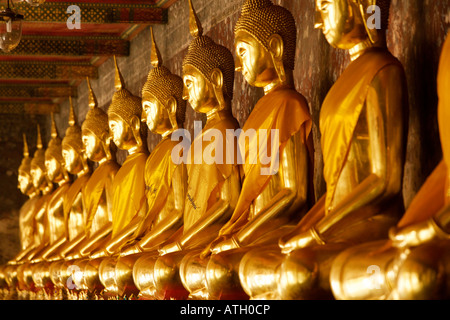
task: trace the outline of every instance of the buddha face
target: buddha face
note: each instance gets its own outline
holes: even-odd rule
[[[22,171],[24,170],[19,170],[18,177],[18,187],[23,194],[28,194],[33,185],[31,175],[26,172]]]
[[[145,93],[142,100],[143,110],[141,120],[146,123],[150,131],[154,133],[161,134],[167,131],[171,127],[166,107],[154,97],[151,94]]]
[[[108,122],[109,126],[112,136],[112,138],[117,147],[124,150],[127,150],[135,146],[136,142],[131,128],[121,117],[115,114],[110,114]]]
[[[236,71],[242,72],[243,75],[246,80],[251,86],[264,87],[274,81],[277,77],[271,56],[267,49],[262,46],[251,34],[241,30],[236,32],[235,39],[236,63]]]
[[[56,182],[56,181],[61,175],[62,164],[56,159],[55,158],[50,156],[51,157],[46,157],[45,161],[46,173],[49,180],[49,181]]]
[[[103,148],[103,144],[101,140],[94,134],[89,130],[85,129],[83,129],[82,136],[82,141],[85,148],[85,153],[88,158],[93,161],[98,162],[104,158],[106,156]]]
[[[315,27],[321,29],[326,39],[332,47],[349,50],[350,49],[365,39],[364,25],[362,23],[358,23],[356,18],[356,7],[350,5],[349,0],[316,0],[316,20]]]
[[[81,171],[83,167],[79,151],[74,150],[72,147],[68,146],[64,146],[62,151],[62,155],[64,159],[64,164],[65,168],[68,172],[72,174],[76,174],[80,172]]]
[[[213,110],[217,104],[217,100],[213,89],[211,83],[209,83],[199,71],[190,65],[186,65],[183,69],[183,80],[184,84],[183,95],[183,99],[188,101],[192,108],[197,112],[203,113],[207,113]]]
[[[43,184],[45,181],[45,173],[39,166],[33,165],[32,164],[30,172],[32,180],[33,185],[36,189],[40,189]]]

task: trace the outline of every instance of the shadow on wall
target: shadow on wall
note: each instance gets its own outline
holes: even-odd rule
[[[0,212],[0,265],[4,264],[13,257],[20,251],[19,228],[19,212],[16,210],[8,212]]]

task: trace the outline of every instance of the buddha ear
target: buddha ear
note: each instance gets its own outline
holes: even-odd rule
[[[284,44],[283,40],[281,36],[277,34],[273,34],[269,39],[268,42],[269,50],[274,60],[281,61],[283,57],[284,49]]]
[[[223,91],[223,74],[221,70],[217,68],[216,68],[211,72],[211,76],[210,78],[215,94],[217,100],[219,104],[221,110],[225,108],[225,101]]]
[[[146,120],[147,116],[146,112],[144,108],[142,108],[141,118],[140,121],[144,123],[146,123]]]
[[[140,131],[140,120],[138,116],[134,115],[133,115],[130,122],[131,126],[133,130],[133,131],[138,132]]]
[[[277,73],[279,78],[281,82],[285,82],[286,78],[283,59],[284,51],[284,44],[283,40],[281,36],[277,34],[273,34],[269,39],[268,42],[269,52],[272,57],[272,60]]]
[[[112,152],[111,149],[111,145],[112,137],[110,134],[106,134],[105,132],[105,139],[102,139],[102,142],[105,154],[106,154],[106,158],[109,160],[112,160],[113,158]]]
[[[380,9],[376,5],[377,0],[366,0],[364,1],[360,0],[356,0],[356,4],[358,8],[359,14],[360,16],[368,37],[371,43],[374,44],[379,41],[378,29],[373,25],[373,19],[380,19]]]
[[[139,147],[140,147],[144,144],[143,143],[140,132],[141,128],[141,122],[139,117],[135,115],[133,115],[130,121],[130,125],[135,139]]]
[[[221,70],[217,68],[215,68],[211,73],[211,81],[214,87],[218,89],[222,89],[223,85],[223,74]]]
[[[171,96],[167,99],[166,104],[166,109],[168,113],[170,122],[174,131],[178,129],[178,125],[176,117],[177,112],[177,108],[178,104],[176,99],[172,96]]]

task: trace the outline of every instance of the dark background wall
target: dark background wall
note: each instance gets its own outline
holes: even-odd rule
[[[404,191],[405,205],[409,203],[442,156],[437,125],[437,112],[436,76],[441,47],[450,26],[450,2],[446,0],[392,0],[388,38],[388,48],[403,64],[407,75],[410,103],[410,113],[407,155],[405,166]],[[349,63],[349,55],[344,51],[331,48],[320,31],[314,29],[314,0],[277,0],[273,2],[288,8],[293,14],[297,23],[297,58],[294,76],[297,90],[307,98],[314,121],[313,131],[315,147],[315,181],[316,197],[320,197],[326,191],[322,173],[323,165],[318,126],[320,107],[329,89]],[[10,171],[8,178],[11,183],[10,189],[1,190],[0,200],[2,205],[0,216],[0,263],[11,257],[18,249],[17,212],[24,199],[16,189],[17,171],[21,157],[21,150],[15,150],[11,156],[14,161],[6,161],[9,150],[1,143],[2,160],[0,178]],[[166,66],[173,72],[181,76],[181,64],[191,39],[188,26],[188,0],[179,0],[169,8],[168,24],[154,27],[155,36]],[[243,0],[192,0],[206,33],[219,43],[229,48],[233,54],[234,26],[239,16]],[[138,96],[150,69],[150,28],[146,28],[131,42],[130,57],[117,59],[129,91]],[[242,127],[258,99],[262,96],[262,89],[249,87],[240,73],[235,76],[235,96],[233,102],[233,113]],[[110,59],[99,68],[99,79],[91,82],[101,108],[108,109],[114,90],[114,62]],[[78,89],[78,97],[73,100],[79,123],[83,121],[88,109],[87,85],[83,82]],[[55,116],[59,132],[63,136],[67,126],[69,106],[67,102],[61,106],[61,112]],[[193,121],[205,119],[188,107],[185,127],[193,132]],[[150,151],[157,144],[160,138],[150,133],[148,139]],[[33,129],[38,118],[22,122],[27,129],[32,124]],[[47,117],[45,136],[48,142],[50,121]],[[126,153],[118,151],[119,163],[125,159]],[[16,129],[14,139],[21,139],[21,130]],[[30,149],[33,153],[35,142]]]

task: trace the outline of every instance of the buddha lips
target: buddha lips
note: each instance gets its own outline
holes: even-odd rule
[[[172,161],[176,164],[184,163],[187,164],[222,164],[261,165],[260,175],[274,175],[278,173],[279,167],[279,154],[280,150],[279,133],[279,129],[260,129],[257,131],[253,129],[244,130],[240,129],[227,129],[225,136],[219,129],[214,129],[202,130],[202,121],[194,121],[194,141],[191,145],[190,132],[185,129],[179,129],[174,132],[171,137],[172,141],[181,141],[172,151]],[[237,154],[233,151],[237,149]],[[237,142],[237,148],[235,148]]]

